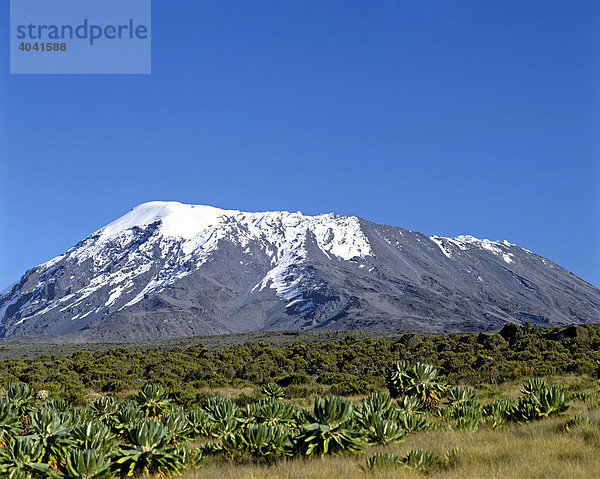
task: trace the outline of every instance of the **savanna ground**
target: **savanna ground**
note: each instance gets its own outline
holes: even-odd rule
[[[215,396],[228,397],[241,407],[259,400],[264,384],[277,383],[285,389],[285,399],[299,408],[312,409],[315,394],[343,396],[359,405],[370,392],[387,391],[386,378],[394,361],[426,362],[435,365],[451,385],[465,385],[477,390],[476,399],[483,405],[502,398],[520,397],[523,380],[532,377],[543,378],[548,385],[562,385],[571,405],[564,413],[520,424],[512,420],[495,429],[482,421],[474,432],[450,428],[409,432],[403,441],[381,446],[367,446],[363,453],[274,459],[266,460],[244,455],[232,459],[223,454],[207,454],[200,470],[184,470],[182,478],[366,478],[370,477],[487,478],[543,478],[547,477],[586,478],[600,477],[600,403],[599,394],[600,325],[586,325],[549,329],[510,325],[498,333],[434,335],[347,332],[331,333],[274,333],[270,335],[237,335],[215,338],[194,338],[157,343],[110,345],[29,345],[0,343],[0,379],[2,383],[21,381],[38,390],[48,391],[51,398],[66,398],[72,406],[88,407],[98,396],[110,395],[121,401],[132,400],[145,384],[159,384],[168,392],[172,402],[188,410],[202,408],[208,398]],[[422,469],[402,467],[365,471],[366,459],[376,453],[391,453],[401,457],[416,448],[434,452],[435,464]],[[577,416],[588,418],[590,422],[566,428],[567,422]],[[577,393],[593,393],[594,400],[584,402]],[[202,447],[208,439],[191,442],[190,447]],[[430,421],[443,423],[433,414],[428,414]]]
[[[183,473],[183,479],[209,479],[216,478],[229,479],[252,478],[287,479],[335,478],[360,479],[373,478],[513,479],[534,478],[579,478],[584,479],[600,477],[600,405],[573,400],[568,411],[562,415],[524,424],[509,424],[497,429],[483,426],[475,432],[452,430],[426,431],[409,433],[404,441],[390,445],[368,447],[362,454],[281,460],[272,464],[250,461],[243,463],[233,462],[220,457],[208,457],[202,469]],[[378,452],[394,453],[401,456],[412,450],[421,448],[433,451],[442,461],[447,451],[458,448],[451,461],[423,470],[399,467],[392,470],[368,471],[363,470],[366,457]],[[564,384],[567,390],[580,392],[597,390],[595,377],[566,375],[546,378],[547,384]],[[522,385],[521,381],[511,381],[499,387],[484,388],[478,392],[482,402],[503,397],[518,397]],[[577,415],[590,417],[590,424],[582,425],[566,430],[565,426],[569,419]],[[235,397],[236,391],[230,390],[220,392]],[[310,407],[308,401],[301,401],[297,406]],[[352,397],[353,401],[359,403],[360,397]]]

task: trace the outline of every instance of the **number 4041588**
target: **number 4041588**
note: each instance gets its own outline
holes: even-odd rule
[[[53,52],[66,51],[67,47],[67,43],[49,43],[51,42],[44,43],[40,42],[30,43],[24,43],[24,42],[19,45],[19,50],[28,52],[31,51],[40,51]]]

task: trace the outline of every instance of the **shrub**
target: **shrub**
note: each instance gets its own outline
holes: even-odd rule
[[[408,452],[400,461],[404,466],[421,469],[426,469],[435,465],[437,461],[433,452],[428,450],[422,449],[416,449]]]
[[[396,454],[386,453],[377,453],[373,455],[366,458],[366,465],[363,469],[368,471],[381,470],[388,470],[397,468],[401,463],[400,458]]]

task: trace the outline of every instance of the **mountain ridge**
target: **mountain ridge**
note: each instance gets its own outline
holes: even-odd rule
[[[5,338],[35,335],[65,335],[76,340],[134,340],[166,337],[276,330],[335,329],[406,330],[442,332],[499,329],[504,323],[529,321],[546,326],[600,321],[600,291],[547,259],[506,241],[481,240],[467,235],[451,238],[425,235],[396,227],[376,224],[354,216],[342,216],[332,213],[313,216],[280,211],[253,213],[172,202],[151,202],[142,204],[87,237],[65,253],[27,271],[10,292],[0,296],[0,335]]]

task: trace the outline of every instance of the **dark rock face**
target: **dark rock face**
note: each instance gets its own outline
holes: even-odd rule
[[[456,332],[499,330],[509,323],[554,326],[600,321],[600,291],[548,260],[508,243],[461,237],[454,239],[428,236],[394,227],[378,225],[358,218],[333,215],[307,217],[298,213],[243,213],[169,203],[152,203],[143,205],[89,237],[58,258],[28,271],[11,291],[0,297],[0,335],[5,338],[24,336],[60,336],[67,341],[129,341],[193,335],[257,331],[318,329],[360,329],[386,331]],[[519,333],[507,327],[499,335],[479,337],[494,348]]]

